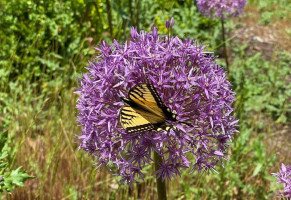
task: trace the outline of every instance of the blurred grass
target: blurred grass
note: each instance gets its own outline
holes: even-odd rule
[[[221,56],[220,27],[218,21],[201,17],[192,1],[133,1],[117,0],[111,2],[112,20],[109,24],[106,3],[100,0],[48,1],[5,0],[0,3],[0,44],[0,131],[8,130],[9,138],[9,153],[8,160],[11,171],[21,165],[30,174],[37,178],[26,181],[25,187],[15,189],[11,196],[3,193],[1,198],[23,199],[156,199],[155,178],[149,175],[142,184],[134,185],[132,189],[125,185],[118,185],[118,179],[104,168],[96,170],[93,158],[77,150],[76,136],[81,132],[77,124],[75,104],[77,97],[73,92],[77,82],[88,60],[97,55],[93,48],[102,39],[110,41],[112,37],[124,42],[129,36],[129,27],[133,25],[148,31],[154,25],[158,26],[161,33],[165,33],[164,21],[171,17],[175,18],[174,32],[181,37],[191,37],[210,45],[210,50]],[[190,175],[186,169],[181,177],[168,183],[168,191],[169,199],[273,199],[280,186],[275,184],[271,173],[278,171],[281,162],[291,160],[290,149],[290,72],[291,50],[275,45],[270,59],[264,58],[264,51],[252,50],[248,38],[241,40],[234,36],[228,43],[232,62],[229,77],[237,94],[237,100],[235,104],[237,116],[240,120],[240,132],[234,139],[230,151],[229,162],[216,170],[220,173],[199,175],[195,172]],[[227,21],[228,33],[247,27],[251,24],[265,26],[291,24],[291,3],[286,0],[276,3],[270,0],[251,0],[247,8],[245,15],[238,19]],[[288,31],[282,31],[275,39],[288,35]],[[149,166],[146,170],[150,175],[154,170]],[[89,36],[93,38],[93,43],[88,41]],[[110,24],[112,24],[112,36],[110,32]],[[223,64],[223,59],[217,61]]]

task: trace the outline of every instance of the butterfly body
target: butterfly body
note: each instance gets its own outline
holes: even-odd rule
[[[121,97],[122,101],[128,105],[123,107],[120,113],[120,121],[123,128],[128,132],[140,132],[154,129],[159,131],[164,129],[168,130],[173,126],[168,123],[167,124],[167,120],[173,121],[177,121],[176,115],[172,113],[170,109],[163,103],[161,99],[153,85],[149,84],[138,84],[130,90],[128,94],[128,98]]]

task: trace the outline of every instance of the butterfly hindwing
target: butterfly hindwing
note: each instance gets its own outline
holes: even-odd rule
[[[131,132],[141,132],[146,130],[150,130],[154,129],[164,123],[165,122],[158,117],[149,112],[146,112],[142,110],[130,107],[131,106],[126,106],[124,107],[123,107],[120,113],[120,121],[122,126],[126,131]]]

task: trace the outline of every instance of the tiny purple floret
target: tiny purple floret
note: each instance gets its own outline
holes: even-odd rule
[[[170,21],[168,20],[166,20],[166,28],[169,29],[170,27]]]

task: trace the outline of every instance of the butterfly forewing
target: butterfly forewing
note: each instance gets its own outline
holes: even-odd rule
[[[151,112],[163,119],[167,118],[166,117],[165,113],[163,110],[164,106],[165,107],[160,97],[153,86],[149,84],[138,84],[130,90],[129,95],[130,100],[131,100],[137,104],[144,109],[149,111],[150,112]]]

